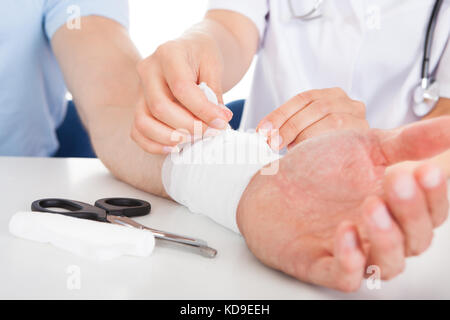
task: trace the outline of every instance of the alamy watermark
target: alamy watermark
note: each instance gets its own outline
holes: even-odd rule
[[[69,6],[68,6],[66,11],[69,16],[67,20],[66,25],[69,30],[80,30],[81,28],[81,9],[79,5],[71,5]]]
[[[277,141],[279,134],[278,130],[262,131],[249,130],[245,132],[240,132],[229,129],[221,131],[213,129],[208,129],[204,134],[202,128],[202,124],[199,120],[194,123],[194,136],[190,135],[188,131],[184,129],[178,129],[172,132],[171,141],[178,142],[184,140],[179,146],[173,148],[170,154],[171,161],[176,164],[186,164],[193,165],[197,164],[208,165],[262,165],[261,175],[273,175],[277,173],[279,168],[279,157],[278,152],[270,148],[267,141]]]
[[[68,275],[66,282],[66,286],[68,290],[80,290],[81,288],[81,269],[79,266],[75,265],[70,265],[66,268],[66,272]]]

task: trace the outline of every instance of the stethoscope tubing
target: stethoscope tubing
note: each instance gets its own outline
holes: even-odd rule
[[[441,6],[442,6],[443,0],[436,0],[429,21],[426,34],[424,46],[423,61],[422,60],[421,79],[427,79],[429,83],[430,77],[429,68],[433,38]]]

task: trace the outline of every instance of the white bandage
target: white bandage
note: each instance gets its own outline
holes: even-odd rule
[[[262,174],[275,174],[278,168],[279,155],[271,150],[268,145],[265,137],[257,133],[245,133],[227,129],[217,136],[204,139],[184,146],[180,153],[172,153],[165,160],[162,171],[162,179],[166,192],[177,202],[186,206],[191,212],[205,214],[220,224],[238,233],[240,233],[236,222],[236,212],[242,195],[251,179],[261,168],[270,163],[272,164],[262,170]]]
[[[124,255],[129,255],[143,257],[147,257],[152,253],[155,243],[154,235],[150,231],[93,221],[75,218],[57,214],[37,212],[18,212],[11,217],[9,224],[9,229],[10,233],[18,237],[43,243],[49,243],[57,247],[81,256],[99,260],[109,260]]]

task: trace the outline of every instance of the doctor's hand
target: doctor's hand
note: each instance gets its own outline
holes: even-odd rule
[[[300,280],[344,291],[353,291],[359,288],[370,265],[379,268],[382,279],[390,279],[403,271],[406,257],[417,255],[425,251],[432,241],[433,229],[442,224],[448,215],[448,201],[444,174],[436,167],[426,164],[413,171],[394,170],[385,175],[386,167],[402,161],[428,158],[450,148],[450,116],[426,121],[392,131],[370,129],[363,131],[346,130],[313,138],[301,143],[280,160],[278,173],[274,176],[256,174],[242,196],[237,213],[238,225],[250,249],[263,263],[280,270]]]
[[[265,117],[259,124],[257,130],[262,130],[268,132],[278,132],[269,137],[269,145],[275,150],[279,150],[285,147],[291,148],[302,141],[332,131],[349,129],[364,130],[369,128],[365,115],[365,106],[362,102],[350,99],[342,89],[338,88],[329,88],[331,89],[310,90],[297,95]]]
[[[208,101],[203,92],[196,84],[204,82],[217,94],[219,104],[223,104],[221,84],[223,63],[221,53],[212,37],[206,33],[199,32],[194,35],[191,31],[189,35],[163,44],[150,56],[139,63],[138,72],[144,92],[145,99],[141,100],[137,107],[131,136],[138,145],[149,153],[161,154],[170,153],[177,144],[191,140],[194,135],[194,123],[201,124],[195,133],[200,136],[210,127],[216,129],[225,129],[232,117],[232,112],[223,105],[218,106]],[[175,129],[183,129],[184,134],[179,134]]]

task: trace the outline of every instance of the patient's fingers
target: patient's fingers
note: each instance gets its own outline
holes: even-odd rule
[[[378,156],[376,152],[372,156],[377,165],[391,165],[402,161],[413,160],[422,160],[433,156],[445,151],[450,148],[450,116],[443,116],[441,117],[417,122],[399,129],[389,131],[377,130],[373,131],[378,141],[380,149]]]
[[[362,250],[361,243],[359,239],[356,227],[350,223],[342,222],[337,230],[334,251],[335,257],[334,268],[334,276],[337,281],[337,289],[344,291],[354,291],[360,288],[361,282],[364,277],[364,271],[366,262],[366,258]]]
[[[367,230],[368,239],[370,243],[370,248],[367,266],[374,265],[380,267],[381,278],[386,280],[394,277],[403,271],[405,264],[404,249],[403,242],[404,240],[400,230],[392,218],[382,200],[377,197],[369,197],[364,204],[364,210],[363,217]]]
[[[415,170],[415,176],[425,195],[432,222],[434,227],[440,226],[446,219],[448,215],[449,203],[447,196],[447,182],[441,169],[431,164],[424,164]]]
[[[433,236],[433,226],[427,204],[425,195],[417,183],[415,178],[412,172],[403,170],[395,170],[384,179],[384,186],[386,201],[390,212],[397,222],[404,235],[406,256],[418,255],[425,251],[431,243]]]
[[[153,117],[169,127],[175,129],[183,129],[188,131],[192,134],[200,134],[204,132],[207,127],[201,120],[197,118],[186,108],[176,101],[166,83],[158,79],[155,79],[147,84],[148,90],[151,90],[151,96],[146,97],[146,105],[144,102],[145,110],[153,116]],[[143,133],[147,138],[152,139],[153,137],[153,133],[145,134]],[[201,132],[195,132],[196,129],[202,129]]]
[[[315,260],[305,273],[309,277],[306,280],[315,284],[347,292],[355,291],[360,288],[361,282],[364,278],[364,271],[366,260],[362,250],[356,228],[351,222],[342,222],[339,226],[335,234],[333,255],[325,255]],[[300,276],[300,280],[304,280]]]

